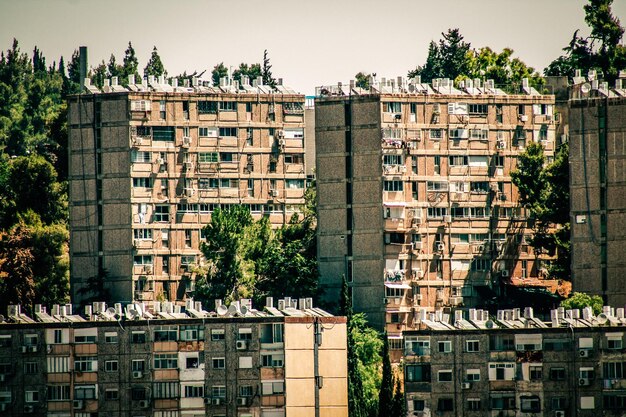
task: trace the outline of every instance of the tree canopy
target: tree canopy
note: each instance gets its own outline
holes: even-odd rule
[[[585,307],[592,307],[593,313],[597,315],[602,312],[603,301],[601,296],[597,295],[592,296],[585,293],[578,292],[574,292],[570,297],[566,299],[561,302],[560,306],[566,309],[582,309]]]
[[[575,70],[580,69],[584,74],[593,69],[600,71],[604,79],[611,83],[617,78],[620,70],[626,68],[626,47],[621,42],[625,30],[621,25],[619,19],[613,15],[611,7],[613,0],[589,0],[588,4],[584,5],[585,21],[592,31],[588,37],[579,36],[580,30],[575,31],[569,44],[563,48],[564,54],[552,61],[544,71],[545,75],[554,76],[558,75],[571,77],[575,75]]]
[[[156,46],[154,46],[149,60],[144,69],[144,77],[153,76],[158,77],[163,75],[167,76],[167,72],[165,69],[160,57]]]

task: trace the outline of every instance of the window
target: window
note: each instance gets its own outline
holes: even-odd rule
[[[478,369],[470,369],[466,370],[466,380],[471,382],[475,382],[480,381],[480,370]]]
[[[567,405],[565,397],[552,397],[551,401],[552,409],[555,410],[565,410]]]
[[[452,380],[452,370],[442,370],[438,372],[438,382],[451,382]]]
[[[240,385],[239,387],[238,396],[243,397],[252,397],[253,395],[253,387],[250,385]]]
[[[155,208],[154,217],[154,221],[157,222],[169,222],[169,205],[156,205]]]
[[[166,101],[164,100],[160,100],[159,103],[159,116],[162,120],[166,119]]]
[[[286,154],[284,157],[284,162],[287,164],[303,164],[304,162],[303,155],[301,154]]]
[[[565,380],[566,375],[565,373],[565,369],[563,368],[550,368],[550,379],[560,381]]]
[[[176,208],[177,213],[197,213],[198,209],[198,205],[196,204],[182,203],[178,203],[176,207]]]
[[[210,137],[214,138],[218,137],[218,133],[219,131],[217,127],[199,127],[198,132],[198,136],[201,137]]]
[[[175,128],[172,126],[153,126],[153,141],[174,141],[175,137]]]
[[[203,385],[199,385],[197,386],[185,386],[185,388],[184,397],[191,398],[199,398],[204,397],[204,387]]]
[[[614,334],[607,334],[606,339],[607,337],[607,349],[612,350],[621,350],[623,345],[622,340],[622,333],[618,333]]]
[[[228,112],[236,112],[237,110],[237,102],[225,101],[220,101],[219,104],[219,111]]]
[[[284,392],[284,382],[282,381],[276,381],[274,382],[263,382],[262,385],[262,395],[270,395],[283,394]]]
[[[492,410],[511,410],[515,409],[515,396],[512,394],[500,394],[495,393],[491,394],[490,403]]]
[[[468,111],[470,115],[475,116],[486,116],[488,111],[488,107],[487,104],[469,104],[468,107]]]
[[[66,401],[70,399],[70,385],[47,385],[47,401]]]
[[[437,407],[437,411],[445,412],[446,411],[452,411],[454,410],[453,403],[453,399],[451,398],[439,398],[438,400]]]
[[[391,181],[384,181],[384,191],[392,192],[403,191],[403,181],[397,180],[393,180]]]
[[[404,161],[403,160],[403,156],[401,155],[390,154],[387,154],[383,155],[383,164],[386,165],[403,165]]]
[[[626,410],[626,395],[622,394],[610,393],[603,393],[603,407],[607,410],[619,410],[621,411]]]
[[[97,372],[97,356],[76,356],[74,363],[74,370],[81,372]]]
[[[467,400],[467,410],[470,411],[477,411],[481,410],[481,403],[480,399],[474,398],[470,398],[468,399]]]
[[[233,127],[220,127],[219,130],[219,136],[222,137],[236,137],[238,136],[238,132],[237,128]]]
[[[145,265],[153,265],[153,260],[152,255],[135,255],[133,258],[134,265],[140,265],[138,266]]]
[[[118,370],[118,361],[116,360],[113,360],[109,361],[105,361],[105,371],[108,372],[117,372]]]
[[[449,165],[452,166],[467,166],[468,164],[468,158],[467,156],[459,155],[455,155],[453,156],[449,156]]]
[[[304,187],[304,180],[298,179],[286,179],[285,181],[285,185],[286,189],[303,189]]]
[[[220,162],[236,162],[236,160],[233,153],[229,153],[223,152],[219,154],[219,158]]]
[[[135,149],[134,148],[131,152],[131,162],[136,163],[150,163],[151,161],[151,157],[150,152],[144,151],[139,151]]]
[[[179,335],[181,341],[193,341],[204,340],[204,326],[196,326],[190,325],[186,326],[182,325],[184,326],[180,326],[179,332],[180,336]]]
[[[283,324],[277,323],[272,324],[265,324],[261,325],[261,334],[260,339],[261,343],[283,343],[283,335],[284,331]]]
[[[25,402],[28,403],[35,403],[39,401],[39,392],[37,391],[26,391],[25,394]]]
[[[225,358],[221,357],[217,357],[219,358],[212,358],[212,368],[215,369],[225,369]]]
[[[109,401],[114,400],[118,400],[119,398],[119,391],[116,389],[106,389],[105,392],[105,400]]]
[[[479,350],[479,341],[477,340],[469,340],[467,341],[466,342],[466,352],[478,352]]]
[[[74,387],[74,400],[80,400],[97,399],[97,390],[95,385],[79,385]]]
[[[252,357],[250,356],[240,356],[239,359],[238,369],[251,369],[252,367]]]
[[[438,352],[441,353],[448,353],[452,352],[452,342],[450,341],[439,341],[438,344]]]
[[[97,329],[76,329],[75,331],[74,342],[78,344],[91,343],[97,343]]]
[[[465,115],[469,114],[468,113],[468,103],[450,102],[452,103],[448,103],[448,114]]]
[[[0,347],[10,347],[11,345],[11,336],[9,335],[0,335]]]
[[[166,326],[156,326],[154,330],[154,342],[177,341],[178,339],[178,334],[176,326],[170,326],[164,325]]]
[[[622,379],[626,377],[626,362],[602,362],[603,371],[603,375],[604,379]]]
[[[24,363],[24,373],[27,374],[34,374],[38,373],[38,363],[36,362],[28,362]]]
[[[178,354],[154,354],[154,369],[178,369]]]
[[[448,182],[440,181],[427,181],[427,191],[447,191],[448,189]]]
[[[399,102],[388,102],[384,104],[386,105],[385,110],[388,113],[401,113],[401,103]]]
[[[430,355],[430,338],[426,336],[406,336],[405,339],[405,355],[413,355],[426,356]]]
[[[211,389],[211,394],[212,398],[225,398],[226,396],[226,388],[225,386],[217,385],[213,385]]]
[[[153,398],[157,399],[174,398],[180,398],[180,384],[177,380],[176,382],[158,382],[153,384]]]
[[[304,137],[304,129],[302,128],[285,128],[283,132],[285,140],[286,139],[303,139]],[[270,129],[270,136],[273,136],[272,129]]]
[[[153,184],[152,182],[152,178],[148,177],[140,177],[138,178],[133,178],[133,187],[136,188],[152,188]]]
[[[133,359],[131,363],[131,367],[132,371],[136,371],[143,372],[145,369],[145,361],[142,359]]]
[[[489,363],[489,381],[500,380],[513,380],[515,376],[515,363]]]
[[[540,398],[537,396],[520,396],[520,407],[522,412],[537,412],[541,411]]]
[[[134,239],[141,240],[152,240],[152,229],[134,229],[133,233],[134,235]]]
[[[467,129],[459,128],[449,129],[449,139],[467,139],[469,135]]]
[[[529,377],[531,381],[533,381],[542,380],[543,376],[543,370],[541,365],[530,365],[529,368]]]
[[[201,163],[217,163],[218,161],[218,153],[216,152],[202,152],[198,154],[198,162]]]
[[[131,343],[137,344],[138,343],[145,343],[146,341],[146,336],[145,332],[141,331],[132,331],[131,334]]]
[[[441,139],[442,137],[442,129],[431,129],[429,132],[429,138],[435,140]]]
[[[489,182],[484,181],[480,181],[476,182],[477,181],[473,181],[471,182],[470,183],[470,191],[474,193],[488,193],[490,190]]]
[[[217,113],[218,105],[217,107],[217,102],[213,101],[200,101],[197,103],[198,113],[201,114],[213,114]]]
[[[47,364],[46,371],[49,373],[64,373],[69,372],[69,356],[48,356],[47,359]]]
[[[280,368],[284,366],[284,355],[280,354],[262,354],[261,357],[261,366],[265,367],[269,367]]]
[[[491,266],[491,259],[476,258],[472,260],[471,267],[471,271],[478,272],[482,272],[490,270]]]
[[[489,131],[486,129],[470,129],[469,131],[469,135],[470,139],[475,140],[488,140],[488,135]]]
[[[38,335],[36,334],[28,334],[24,335],[24,345],[29,346],[37,346],[38,344]]]
[[[211,329],[211,340],[213,341],[217,341],[224,340],[225,338],[225,334],[224,329]]]

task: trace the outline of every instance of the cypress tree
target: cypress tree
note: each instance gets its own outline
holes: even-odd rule
[[[386,417],[390,416],[393,409],[393,378],[390,359],[389,356],[389,350],[387,334],[386,331],[383,335],[383,344],[381,354],[383,363],[382,370],[382,379],[379,397],[379,408],[378,417]]]
[[[395,393],[393,399],[393,408],[391,416],[396,417],[406,417],[406,405],[404,392],[402,390],[401,381],[397,377],[395,387]]]

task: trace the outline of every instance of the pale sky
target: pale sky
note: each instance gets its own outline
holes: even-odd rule
[[[13,38],[17,38],[22,50],[30,54],[35,44],[42,50],[49,64],[63,55],[67,62],[73,51],[83,44],[89,48],[89,65],[94,66],[114,53],[119,63],[130,40],[138,54],[141,74],[155,44],[170,75],[207,69],[207,74],[219,61],[235,68],[241,62],[262,62],[263,49],[268,49],[274,76],[301,93],[313,94],[316,86],[349,81],[358,71],[376,72],[379,77],[396,77],[425,62],[429,42],[440,38],[442,32],[458,27],[465,38],[474,47],[488,46],[497,50],[507,47],[514,49],[515,55],[539,71],[560,54],[577,28],[588,35],[583,9],[586,0],[383,0],[311,0],[307,1],[285,0],[123,0],[0,0],[0,50],[9,49]],[[626,0],[615,0],[612,12],[626,23]]]

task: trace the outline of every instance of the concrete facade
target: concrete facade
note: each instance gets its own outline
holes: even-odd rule
[[[104,270],[108,272],[106,286],[114,300],[126,301],[183,300],[194,287],[194,267],[203,264],[199,247],[203,239],[201,229],[209,222],[213,209],[238,204],[248,205],[255,219],[266,214],[275,228],[284,224],[302,207],[306,187],[304,97],[281,85],[274,90],[267,86],[223,83],[222,87],[208,87],[198,83],[193,87],[172,86],[151,79],[146,85],[131,85],[130,91],[114,83],[101,91],[90,87],[92,94],[82,94],[69,99],[69,150],[70,240],[72,299],[78,303],[87,295],[81,292],[88,280]]]
[[[456,317],[453,323],[443,317],[430,317],[419,322],[422,330],[404,332],[404,362],[403,366],[408,415],[420,417],[438,416],[461,416],[516,417],[539,416],[551,417],[613,415],[622,415],[626,406],[624,365],[626,358],[624,351],[624,309],[609,309],[597,316],[584,311],[582,318],[579,311],[554,311],[552,322],[544,322],[532,317],[532,312],[504,311],[498,313],[498,318],[481,317],[483,312],[470,312],[469,317]]]
[[[573,289],[577,291],[602,296],[605,302],[617,305],[626,305],[626,289],[624,278],[626,271],[626,183],[624,175],[626,169],[626,79],[618,79],[614,90],[604,84],[579,78],[579,82],[573,88],[573,96],[569,103],[570,181],[571,201],[572,273]],[[587,92],[580,91],[584,84]]]
[[[319,259],[321,283],[330,299],[335,299],[344,274],[350,283],[355,310],[366,312],[370,321],[393,337],[413,326],[415,308],[454,308],[480,305],[486,296],[503,295],[503,285],[543,277],[543,262],[551,258],[546,254],[535,254],[524,238],[529,232],[524,210],[519,206],[517,189],[511,182],[510,172],[516,168],[516,157],[531,140],[541,142],[549,159],[553,157],[556,143],[555,132],[554,96],[541,94],[526,86],[521,94],[508,95],[493,86],[492,82],[469,81],[457,90],[450,80],[437,80],[431,85],[400,79],[382,80],[367,90],[344,85],[320,87],[316,104],[316,156],[319,223]]]
[[[307,308],[302,299],[303,309],[283,304],[261,312],[238,306],[236,313],[227,312],[225,306],[218,315],[206,312],[195,302],[183,314],[170,303],[163,304],[163,311],[129,316],[129,311],[143,311],[135,304],[117,317],[116,306],[108,313],[105,306],[94,305],[93,313],[85,319],[71,313],[70,307],[56,305],[50,315],[39,308],[34,321],[15,311],[0,326],[0,413],[4,416],[149,416],[161,417],[182,416],[321,417],[347,417],[346,318],[332,316],[318,309]]]

